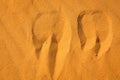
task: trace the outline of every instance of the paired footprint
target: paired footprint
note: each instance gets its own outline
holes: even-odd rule
[[[60,11],[56,11],[48,13],[40,14],[37,17],[33,26],[32,32],[33,34],[33,42],[35,49],[36,57],[38,61],[38,72],[37,76],[38,80],[42,75],[48,75],[49,79],[48,80],[52,78],[53,80],[57,80],[61,72],[65,62],[65,60],[70,50],[72,34],[71,24],[65,12],[61,9]],[[92,51],[94,51],[98,58],[99,58],[105,54],[109,49],[112,42],[112,36],[113,38],[112,29],[112,22],[109,16],[105,13],[98,11],[84,11],[79,15],[77,19],[78,23],[78,33],[81,44],[81,48],[83,52]]]

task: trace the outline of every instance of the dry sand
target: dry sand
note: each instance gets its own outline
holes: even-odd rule
[[[4,0],[0,0],[0,58],[0,80],[120,80],[120,22],[120,1],[118,0],[10,0],[6,1]]]

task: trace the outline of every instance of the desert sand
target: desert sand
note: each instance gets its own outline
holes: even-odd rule
[[[120,22],[120,1],[118,0],[10,0],[6,1],[4,0],[0,0],[0,80],[120,80]]]

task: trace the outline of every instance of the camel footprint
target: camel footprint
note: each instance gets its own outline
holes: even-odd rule
[[[42,47],[44,43],[50,35],[52,35],[51,29],[53,25],[54,26],[55,25],[54,22],[57,14],[55,13],[51,13],[53,12],[49,13],[43,14],[38,14],[33,25],[32,34],[33,32],[33,38],[32,36],[33,40],[33,43],[36,50],[36,54],[37,58],[39,58],[40,52]]]
[[[37,65],[38,69],[37,76],[36,75],[37,79],[42,79],[42,76],[43,78],[46,74],[49,78],[50,80],[51,76],[52,72],[53,74],[53,69],[51,68],[54,68],[55,57],[57,50],[57,44],[58,44],[56,39],[56,35],[53,34],[52,30],[53,26],[57,25],[55,24],[56,22],[56,18],[58,18],[58,13],[56,12],[50,12],[48,13],[38,14],[33,25],[32,34],[33,32],[32,40],[33,38],[33,44],[35,48],[35,52],[36,58],[38,61],[38,67]]]
[[[112,22],[110,16],[109,17],[108,13],[106,13],[99,11],[83,11],[78,17],[77,19],[78,23],[78,34],[80,39],[81,45],[82,50],[85,51],[90,51],[94,50],[94,51],[98,57],[96,58],[99,58],[105,54],[109,49],[111,45],[113,36],[112,27]]]
[[[68,20],[65,16],[63,11],[60,10],[60,12],[54,12],[46,13],[41,15],[39,14],[37,18],[35,19],[37,19],[34,24],[33,29],[33,43],[35,48],[36,56],[39,62],[39,66],[38,66],[40,70],[37,71],[39,71],[38,74],[38,78],[39,80],[39,75],[45,74],[48,73],[49,75],[50,76],[56,80],[57,78],[60,74],[64,65],[65,60],[67,55],[69,51],[70,44],[71,38],[71,28],[70,24]],[[42,69],[46,70],[44,71],[46,72],[41,72]]]

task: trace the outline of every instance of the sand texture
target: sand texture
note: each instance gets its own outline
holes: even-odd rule
[[[4,0],[0,0],[0,80],[120,80],[120,8],[120,0],[10,0],[6,1]]]

